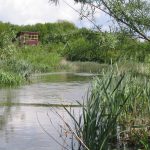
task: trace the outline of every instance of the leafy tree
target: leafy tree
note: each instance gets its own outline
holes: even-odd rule
[[[13,40],[15,36],[15,32],[10,29],[8,31],[4,31],[0,33],[0,60],[9,59],[11,58],[16,51],[15,45],[12,43],[12,39]]]
[[[148,38],[148,33],[150,30],[150,2],[147,0],[75,0],[73,1],[82,3],[82,13],[83,17],[88,17],[90,14],[93,15],[97,9],[104,12],[105,13],[111,17],[117,22],[119,27],[122,29],[129,31],[132,35],[139,37],[137,38],[142,38],[148,41],[150,41],[149,36]],[[49,0],[55,2],[57,5],[58,1],[58,0]],[[85,10],[84,12],[84,8],[86,8]]]

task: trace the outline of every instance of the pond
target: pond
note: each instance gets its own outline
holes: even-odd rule
[[[86,94],[89,87],[91,79],[95,76],[94,74],[80,73],[48,73],[50,74],[36,75],[32,78],[30,83],[16,88],[6,88],[0,89],[0,102],[6,105],[0,107],[0,150],[58,150],[62,149],[60,143],[64,145],[61,140],[61,134],[63,134],[61,128],[65,128],[63,123],[54,111],[58,112],[66,121],[71,122],[67,114],[63,108],[59,107],[61,104],[66,105],[77,105],[77,101],[82,102],[86,98]],[[75,111],[78,114],[80,110],[76,106]]]

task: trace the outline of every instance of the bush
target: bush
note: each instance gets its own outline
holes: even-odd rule
[[[1,33],[0,34],[0,59],[9,59],[14,56],[15,52],[16,52],[16,48],[14,44],[13,45],[12,41],[15,36],[15,35],[14,31],[10,31],[12,30],[8,31],[5,31]]]
[[[24,79],[20,76],[16,74],[11,72],[7,72],[2,70],[0,70],[0,85],[6,85],[4,86],[9,85],[7,86],[17,85],[21,84],[21,83],[23,80]]]
[[[28,75],[31,74],[32,70],[32,68],[31,63],[30,65],[27,61],[20,59],[18,60],[14,58],[14,59],[7,60],[7,64],[8,70],[10,70],[20,75],[24,76],[28,74]]]
[[[110,48],[113,46],[111,45],[108,46],[105,42],[100,45],[100,43],[99,42],[94,40],[95,39],[90,40],[92,39],[89,40],[84,37],[80,37],[80,38],[74,40],[68,43],[68,45],[66,47],[64,53],[63,51],[63,56],[65,56],[68,60],[75,61],[90,61],[102,63],[110,63],[112,61],[117,61],[121,54],[122,53],[118,50],[113,49],[115,48]],[[100,42],[103,39],[99,39]]]

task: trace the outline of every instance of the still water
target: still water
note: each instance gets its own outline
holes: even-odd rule
[[[59,107],[45,107],[45,105],[50,104],[56,105],[65,104],[73,105],[78,103],[76,101],[82,102],[85,98],[91,81],[94,76],[93,74],[77,73],[53,73],[49,74],[46,74],[34,76],[32,80],[29,84],[16,88],[8,88],[0,89],[0,102],[13,103],[14,105],[0,107],[0,150],[62,150],[62,148],[59,144],[65,145],[62,140],[60,135],[64,135],[62,128],[66,128],[61,120],[54,111],[58,112],[67,122],[71,124],[71,121],[64,109]],[[80,113],[80,108],[74,108],[76,114]],[[21,105],[15,105],[15,103],[19,104]],[[28,104],[26,106],[21,104]]]

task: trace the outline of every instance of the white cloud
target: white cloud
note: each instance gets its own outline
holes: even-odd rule
[[[48,0],[0,0],[0,19],[1,21],[10,22],[16,24],[33,24],[39,22],[54,22],[60,19],[68,20],[74,22],[78,21],[78,14],[75,12],[65,4],[63,3],[59,3],[61,4],[57,6],[53,5],[50,5],[50,3],[48,3]],[[75,8],[78,9],[79,7],[79,5],[75,5]],[[73,0],[71,3],[73,4]]]
[[[78,26],[80,27],[83,26],[87,27],[91,27],[92,25],[89,21],[85,19],[82,21],[80,21],[79,16],[80,15],[62,1],[60,0],[60,4],[57,6],[56,6],[53,4],[48,3],[49,0],[0,0],[0,21],[9,22],[15,24],[23,25],[30,24],[40,23],[51,22],[55,22],[58,20],[67,20],[74,23]],[[81,9],[79,4],[75,4],[73,0],[64,0],[66,1],[77,10]],[[96,16],[96,21],[100,22],[99,21],[101,16],[100,13],[97,15]]]

